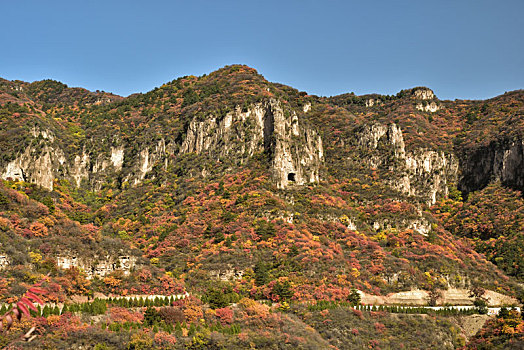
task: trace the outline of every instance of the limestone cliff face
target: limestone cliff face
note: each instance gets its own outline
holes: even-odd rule
[[[300,185],[307,183],[319,182],[319,171],[320,165],[323,160],[323,151],[322,140],[316,131],[301,124],[298,117],[293,111],[290,118],[286,116],[285,112],[279,102],[272,107],[273,125],[268,131],[272,129],[272,134],[265,136],[275,142],[269,146],[274,147],[271,151],[273,152],[273,171],[278,187],[283,188],[289,185],[295,184]]]
[[[307,183],[319,181],[319,169],[323,159],[323,153],[322,140],[316,131],[302,124],[296,112],[284,107],[280,101],[272,99],[264,103],[258,103],[244,111],[237,109],[220,120],[212,115],[205,121],[194,120],[191,122],[185,138],[180,148],[180,153],[204,153],[218,157],[234,157],[241,163],[256,153],[265,152],[270,156],[272,173],[278,188],[284,188],[292,184],[301,185]]]
[[[136,257],[124,255],[116,257],[107,256],[103,258],[93,259],[80,258],[76,256],[78,255],[71,253],[61,255],[57,257],[57,265],[58,267],[66,270],[72,267],[75,267],[81,269],[85,272],[88,279],[95,277],[103,277],[117,270],[121,270],[124,275],[129,275],[130,271],[136,264]]]
[[[53,190],[53,180],[58,179],[66,179],[76,186],[80,186],[82,181],[86,181],[90,188],[98,189],[108,177],[122,172],[124,162],[126,145],[115,141],[116,145],[108,147],[102,152],[96,154],[92,153],[92,147],[88,146],[100,140],[89,140],[79,152],[75,154],[67,153],[54,135],[49,130],[39,130],[33,133],[34,138],[29,146],[17,154],[15,159],[9,162],[0,170],[1,178],[23,181],[36,184],[49,190]],[[152,145],[142,145],[139,149],[138,154],[126,160],[131,164],[126,173],[123,180],[135,184],[141,181],[157,162],[164,160],[166,155],[166,147],[164,139]]]
[[[499,181],[508,186],[518,190],[524,190],[524,140],[520,139],[513,141],[508,141],[483,147],[467,154],[461,159],[461,175],[459,183],[459,188],[464,191],[468,192],[480,189],[484,187],[489,183],[493,181]]]
[[[319,167],[323,160],[322,140],[316,131],[301,122],[296,112],[279,101],[272,99],[265,102],[256,104],[244,111],[238,108],[221,119],[211,115],[205,120],[194,119],[190,124],[183,141],[179,145],[174,141],[168,141],[168,136],[146,144],[124,144],[116,138],[111,140],[89,139],[84,142],[84,146],[75,154],[68,154],[57,138],[48,130],[32,130],[33,139],[29,147],[19,152],[14,159],[0,168],[1,177],[35,183],[52,191],[54,179],[68,179],[74,186],[80,186],[84,181],[90,188],[99,189],[107,178],[120,178],[122,183],[127,182],[131,185],[141,183],[154,167],[159,165],[166,169],[170,160],[176,162],[176,155],[188,153],[205,154],[218,160],[222,157],[233,158],[241,164],[257,153],[265,152],[270,156],[273,178],[279,188],[319,181]],[[103,149],[96,153],[92,149]]]
[[[270,127],[272,117],[269,111],[261,104],[257,104],[243,113],[239,108],[233,112],[226,115],[222,120],[218,120],[215,116],[211,115],[206,120],[202,121],[194,119],[190,124],[186,134],[186,137],[180,148],[180,153],[210,153],[218,157],[226,157],[234,154],[240,156],[240,160],[244,161],[258,151],[263,147],[268,146],[269,139],[265,139],[265,129]],[[245,141],[240,144],[239,141]]]
[[[7,179],[9,178],[37,184],[46,189],[52,190],[56,172],[66,161],[65,155],[63,151],[54,147],[55,136],[47,130],[40,130],[35,128],[30,132],[34,139],[31,145],[20,152],[15,159],[8,163],[4,168],[0,170],[2,179]]]
[[[395,174],[394,178],[387,179],[389,185],[408,195],[421,197],[430,205],[435,203],[438,197],[448,195],[448,183],[456,181],[458,174],[458,161],[454,155],[432,150],[420,149],[407,151],[405,145],[401,129],[395,124],[386,125],[378,124],[373,124],[364,127],[358,135],[358,143],[364,154],[368,154],[366,159],[372,167],[387,169]]]

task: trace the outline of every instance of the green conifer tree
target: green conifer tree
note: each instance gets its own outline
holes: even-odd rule
[[[191,324],[189,329],[188,332],[188,336],[191,337],[196,333],[196,328],[194,324]]]

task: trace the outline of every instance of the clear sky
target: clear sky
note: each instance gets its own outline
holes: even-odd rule
[[[70,85],[113,92],[124,96],[136,92],[144,92],[183,75],[199,75],[213,71],[225,65],[239,63],[254,67],[270,81],[284,83],[312,94],[328,96],[346,92],[394,94],[402,89],[418,86],[429,86],[442,99],[468,98],[477,99],[492,97],[511,90],[524,88],[524,0],[382,0],[335,1],[289,0],[208,0],[177,1],[93,0],[0,0],[0,77],[30,81],[52,78]]]

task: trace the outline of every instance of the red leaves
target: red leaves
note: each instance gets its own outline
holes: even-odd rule
[[[6,330],[9,330],[13,324],[14,318],[20,321],[23,314],[30,318],[30,313],[29,309],[36,311],[37,310],[33,303],[37,302],[42,305],[44,304],[42,300],[36,294],[47,294],[46,290],[39,288],[45,280],[45,277],[42,281],[32,286],[20,299],[13,308],[8,311],[2,316],[0,318],[0,331],[2,331],[4,326],[4,319],[6,324]]]
[[[34,310],[32,311],[37,311],[36,307],[34,306],[32,301],[27,298],[29,297],[24,297],[23,296],[17,304],[17,308],[21,311],[28,317],[30,316],[29,309]],[[35,298],[41,302],[38,303],[43,304],[40,299],[33,294],[29,292],[33,296],[35,296],[31,299]],[[27,293],[26,292],[26,296],[27,296]]]
[[[43,305],[43,301],[36,295],[32,292],[31,293],[31,288],[30,290],[26,292],[26,297],[32,300],[35,302],[40,303],[38,304]],[[41,293],[44,294],[46,293]]]
[[[232,309],[228,307],[217,309],[215,311],[217,317],[219,318],[222,325],[228,324],[232,324],[234,314]]]
[[[30,317],[29,309],[28,308],[24,303],[22,300],[18,302],[16,306],[18,308],[14,309],[13,308],[13,313],[18,313],[18,319],[20,320],[22,313],[26,315],[28,317]],[[29,305],[30,304],[32,303],[28,301]]]
[[[33,287],[28,290],[31,293],[42,294],[46,294],[46,291],[45,290]]]
[[[22,298],[21,301],[22,301],[32,310],[36,312],[37,311],[38,311],[36,307],[32,304],[34,303],[32,302],[26,298]]]
[[[376,331],[379,333],[383,333],[386,329],[385,325],[379,322],[375,322],[374,326]]]
[[[33,305],[33,301],[43,305],[43,301],[35,294],[45,294],[46,291],[36,287],[41,285],[43,283],[41,282],[36,284],[26,292],[25,296],[24,296],[17,302],[15,310],[14,308],[12,313],[18,313],[18,319],[20,320],[22,313],[28,317],[30,317],[29,309],[34,310],[32,311],[37,311],[36,307]]]

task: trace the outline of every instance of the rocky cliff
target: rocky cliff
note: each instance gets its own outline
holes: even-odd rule
[[[42,130],[34,127],[31,131],[32,140],[31,145],[26,148],[19,151],[15,159],[8,163],[0,170],[2,178],[23,181],[36,184],[44,188],[51,190],[53,189],[53,181],[59,168],[65,163],[66,159],[63,150],[55,147],[55,137],[53,133],[47,130]]]
[[[406,150],[402,130],[395,124],[386,125],[378,124],[372,124],[363,127],[358,136],[358,142],[362,154],[367,154],[366,160],[371,167],[383,169],[394,175],[384,179],[392,187],[408,195],[424,198],[428,205],[434,204],[438,198],[448,195],[448,184],[456,182],[459,168],[457,159],[454,155],[427,149]]]
[[[298,113],[274,98],[265,102],[254,104],[243,110],[238,107],[220,119],[211,113],[203,121],[196,117],[191,121],[181,143],[166,135],[157,141],[138,145],[125,144],[115,137],[109,145],[106,139],[92,138],[86,141],[81,149],[74,154],[66,152],[63,145],[51,130],[32,128],[30,146],[17,152],[15,159],[4,165],[0,171],[3,179],[9,178],[36,184],[52,191],[54,179],[68,179],[76,186],[80,186],[83,181],[91,188],[98,189],[108,176],[117,176],[132,185],[140,183],[157,164],[166,169],[169,162],[177,162],[177,155],[192,153],[205,155],[217,161],[224,158],[233,159],[240,165],[256,154],[264,153],[269,156],[273,178],[279,188],[284,188],[290,185],[300,185],[319,181],[319,169],[323,159],[322,140],[316,131],[301,122]],[[204,169],[210,173],[214,169]],[[132,154],[129,149],[136,150]]]
[[[466,153],[461,160],[461,174],[459,184],[459,188],[465,192],[469,192],[481,189],[493,181],[499,181],[503,184],[515,189],[522,191],[524,190],[524,140],[517,139],[512,141],[494,142],[487,146],[482,147]]]
[[[131,146],[120,141],[116,138],[101,152],[95,153],[89,148],[104,141],[91,138],[77,154],[67,153],[59,139],[51,130],[33,127],[29,146],[19,151],[13,160],[3,164],[0,170],[1,177],[34,183],[52,191],[54,179],[67,179],[79,187],[84,180],[91,188],[98,189],[108,176],[117,176],[132,185],[140,183],[157,164],[166,169],[170,161],[176,162],[176,155],[192,153],[209,155],[216,160],[223,158],[236,159],[238,164],[242,164],[255,154],[264,152],[270,156],[272,174],[278,187],[283,188],[293,184],[299,185],[319,181],[319,171],[324,158],[322,140],[315,128],[305,125],[295,110],[283,106],[281,101],[273,99],[255,104],[244,110],[237,108],[220,119],[211,113],[205,120],[192,119],[182,141],[178,143],[167,135],[159,140],[142,145],[132,145],[138,149],[133,155],[128,150]],[[460,163],[454,154],[427,149],[406,150],[402,129],[395,124],[388,125],[373,123],[361,128],[355,138],[361,153],[369,155],[365,158],[371,167],[386,169],[396,175],[385,179],[388,184],[408,195],[423,197],[428,204],[434,204],[438,197],[447,196],[449,184],[458,182],[460,189],[467,192],[482,188],[492,181],[499,181],[521,191],[524,187],[524,146],[521,140],[492,145],[475,150],[462,157]],[[422,99],[433,98],[428,91],[415,95]]]
[[[265,152],[271,158],[271,171],[278,188],[284,188],[290,185],[302,185],[306,183],[319,182],[319,168],[323,160],[323,153],[322,140],[316,131],[302,123],[296,112],[283,106],[280,101],[272,99],[266,102],[254,105],[243,111],[239,108],[228,114],[220,120],[212,115],[204,121],[192,120],[184,140],[180,148],[180,153],[208,153],[219,159],[223,157],[234,157],[241,164],[257,153]]]
[[[96,277],[103,277],[120,269],[124,275],[129,275],[132,268],[134,268],[136,263],[136,257],[124,255],[118,256],[117,258],[109,256],[96,258],[97,259],[86,259],[82,257],[78,257],[78,254],[68,253],[70,254],[63,254],[57,257],[57,267],[66,270],[74,267],[82,270],[89,279]]]

